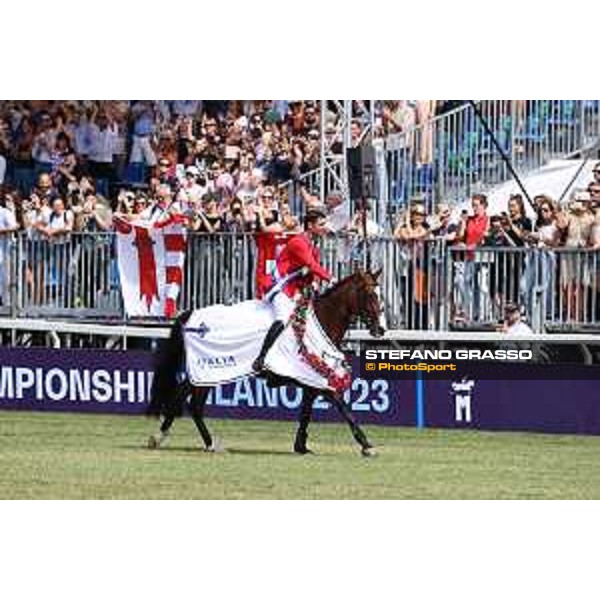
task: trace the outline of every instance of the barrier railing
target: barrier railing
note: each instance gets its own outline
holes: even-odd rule
[[[526,320],[535,332],[554,330],[570,331],[580,328],[600,328],[600,250],[587,249],[499,248],[476,248],[448,247],[440,239],[408,245],[390,237],[372,239],[366,246],[360,236],[331,236],[321,241],[322,262],[338,280],[370,262],[372,269],[382,268],[381,297],[388,329],[443,331],[458,327],[489,328],[499,324],[507,303],[515,303],[522,307]],[[18,318],[55,317],[125,320],[119,286],[114,233],[78,233],[57,242],[31,238],[23,232],[0,239],[0,315]],[[189,234],[184,281],[179,300],[180,309],[198,308],[218,303],[231,304],[255,297],[255,242],[251,234]]]
[[[14,311],[18,316],[77,315],[108,317],[118,317],[122,315],[122,305],[119,287],[113,233],[74,233],[59,240],[50,241],[39,236],[33,238],[23,232],[14,241],[16,282]]]

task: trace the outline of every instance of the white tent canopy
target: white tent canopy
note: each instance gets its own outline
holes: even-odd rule
[[[554,160],[538,170],[520,179],[532,200],[538,194],[545,194],[557,202],[584,161],[580,160]],[[510,180],[491,189],[487,193],[489,203],[488,214],[492,215],[507,211],[507,203],[511,194],[522,193],[516,181]],[[588,160],[581,170],[578,176],[569,189],[562,202],[568,202],[573,191],[587,188],[588,184],[594,179],[592,172],[593,166],[599,161],[595,160]],[[533,216],[533,211],[524,197],[526,209],[528,216]]]

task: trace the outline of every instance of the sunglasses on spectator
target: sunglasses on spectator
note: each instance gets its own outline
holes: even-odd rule
[[[271,194],[263,194],[262,197],[268,199],[273,199],[274,196]]]
[[[167,162],[161,162],[159,163],[161,167],[168,167],[171,165]]]

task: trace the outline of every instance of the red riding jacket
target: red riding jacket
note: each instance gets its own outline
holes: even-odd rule
[[[305,277],[301,277],[291,280],[284,288],[284,292],[291,298],[295,297],[296,292],[300,291],[308,285],[311,285],[315,278],[328,281],[331,279],[331,275],[320,263],[320,253],[317,247],[313,245],[307,234],[300,234],[291,238],[281,252],[276,262],[276,267],[280,279],[291,273],[306,266],[310,269],[309,275]]]

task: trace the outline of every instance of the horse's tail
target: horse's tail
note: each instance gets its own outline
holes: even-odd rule
[[[183,328],[193,311],[185,311],[177,317],[172,327],[171,333],[169,338],[161,342],[155,358],[154,371],[154,376],[151,388],[150,399],[146,414],[152,416],[163,416],[167,417],[182,416],[185,394],[178,393],[178,384],[177,377],[184,360],[184,347]]]

